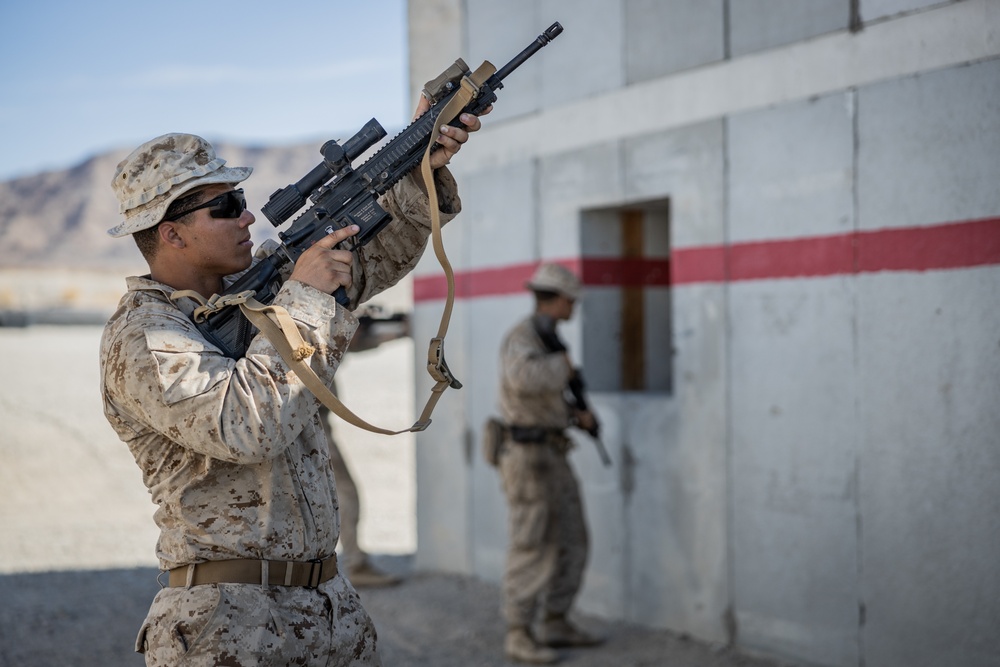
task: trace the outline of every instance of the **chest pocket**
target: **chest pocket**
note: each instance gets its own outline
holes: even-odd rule
[[[147,345],[156,363],[158,379],[164,401],[169,405],[200,395],[204,393],[226,378],[234,362],[203,341],[194,339],[175,331],[156,329],[148,329],[144,332]]]

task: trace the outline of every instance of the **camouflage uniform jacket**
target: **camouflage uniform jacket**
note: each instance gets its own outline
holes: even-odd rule
[[[569,379],[571,370],[561,353],[551,353],[546,349],[533,324],[533,317],[528,317],[517,325],[506,335],[501,346],[500,359],[500,410],[504,421],[510,425],[564,429],[570,425],[571,412],[563,393]]]
[[[201,561],[241,558],[303,561],[332,555],[339,536],[338,504],[325,433],[319,421],[317,400],[288,368],[266,337],[258,334],[241,360],[229,359],[203,337],[190,318],[196,304],[189,299],[169,300],[173,289],[144,277],[129,277],[128,290],[105,328],[101,345],[101,387],[106,417],[134,456],[157,509],[154,518],[160,530],[157,553],[162,570]],[[383,197],[382,203],[395,220],[357,254],[353,263],[354,283],[348,293],[354,306],[396,282],[415,265],[426,245],[430,230],[427,197],[410,175]],[[329,296],[295,280],[284,283],[273,303],[287,308],[306,342],[317,349],[308,362],[320,378],[330,385],[357,325],[355,316]],[[436,172],[443,222],[452,218],[461,208],[454,182],[445,168]]]

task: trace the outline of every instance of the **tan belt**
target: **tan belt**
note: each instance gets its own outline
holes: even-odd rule
[[[303,562],[239,559],[203,562],[170,569],[168,587],[185,587],[197,585],[217,583],[251,584],[281,586],[298,586],[314,588],[338,575],[337,559],[335,554],[323,559]]]
[[[552,427],[534,427],[515,425],[507,425],[508,431],[512,440],[521,444],[547,444],[558,438],[564,437],[564,429]]]

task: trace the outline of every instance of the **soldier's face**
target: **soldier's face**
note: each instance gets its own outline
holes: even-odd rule
[[[557,296],[554,316],[560,320],[569,320],[573,314],[575,304],[574,300],[560,294]]]
[[[229,275],[246,269],[251,265],[253,244],[248,227],[256,221],[254,215],[247,209],[234,218],[212,217],[210,210],[204,208],[192,212],[188,217],[188,222],[181,226],[186,245],[186,257],[198,270],[221,276]],[[215,184],[204,188],[202,201],[206,201],[234,189],[230,184]]]

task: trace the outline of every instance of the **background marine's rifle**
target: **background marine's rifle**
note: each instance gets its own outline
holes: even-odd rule
[[[600,425],[595,414],[591,410],[585,394],[585,385],[581,369],[574,368],[566,388],[569,395],[569,402],[578,411],[590,412],[593,419],[591,427],[584,429],[592,437],[604,466],[610,466],[612,462],[600,438]],[[532,320],[533,326],[549,353],[561,352],[568,352],[566,345],[555,330],[555,321],[550,317],[544,315],[536,314]]]
[[[312,205],[298,216],[286,231],[279,233],[281,244],[273,253],[260,260],[216,299],[225,304],[225,297],[251,291],[256,301],[266,305],[273,300],[282,282],[281,270],[294,262],[316,241],[339,228],[357,223],[361,230],[347,243],[352,251],[368,243],[392,220],[376,199],[420,164],[435,129],[444,122],[461,128],[460,113],[482,114],[497,99],[496,92],[503,87],[503,79],[563,31],[562,26],[555,22],[530,45],[481,84],[470,102],[447,118],[439,117],[472,73],[461,59],[429,84],[424,92],[432,107],[391,140],[358,168],[352,168],[352,162],[387,135],[376,119],[370,120],[361,130],[342,145],[333,139],[321,147],[323,161],[298,181],[272,194],[261,210],[274,226],[281,226],[311,200]],[[200,331],[229,357],[237,359],[243,357],[256,331],[238,307],[225,305],[196,322]],[[341,305],[350,306],[346,293],[341,287],[334,295]]]
[[[369,303],[364,305],[355,311],[359,326],[350,344],[349,351],[358,352],[369,350],[377,347],[383,343],[403,337],[410,336],[410,319],[408,314],[404,312],[385,313],[383,308]]]
[[[605,466],[610,466],[612,462],[604,446],[599,434],[600,426],[595,414],[591,411],[585,393],[585,385],[581,369],[574,369],[574,372],[569,381],[567,388],[573,398],[572,403],[577,410],[590,412],[593,417],[592,426],[586,430],[593,439],[599,455],[602,461]]]

